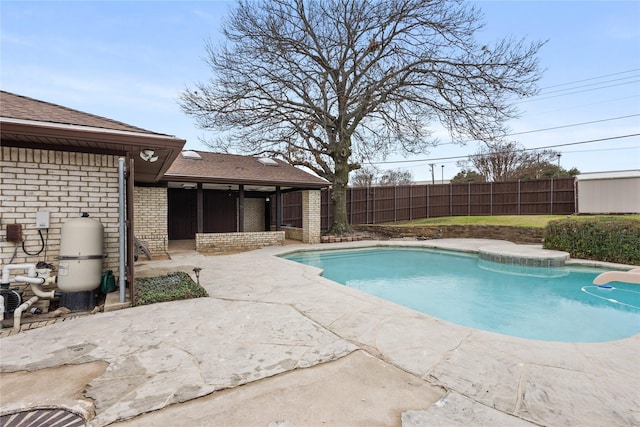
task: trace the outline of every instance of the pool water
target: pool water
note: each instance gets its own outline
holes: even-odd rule
[[[602,342],[625,338],[640,333],[640,285],[612,283],[610,288],[602,288],[592,284],[593,279],[604,270],[584,267],[528,267],[502,264],[481,260],[475,255],[420,249],[398,248],[378,248],[371,249],[301,252],[287,255],[283,258],[324,269],[323,277],[450,322],[465,326],[508,335],[539,340],[570,342]]]

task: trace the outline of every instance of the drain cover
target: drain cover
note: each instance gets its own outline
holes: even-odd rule
[[[41,410],[34,410],[24,411],[9,415],[4,415],[0,417],[0,426],[7,427],[85,427],[85,421],[82,417],[74,413],[60,409],[43,409]]]

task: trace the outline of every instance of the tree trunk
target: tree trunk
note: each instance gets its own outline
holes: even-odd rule
[[[347,215],[347,188],[349,172],[349,163],[348,161],[350,154],[349,150],[343,149],[334,156],[335,168],[335,173],[333,181],[332,196],[334,221],[332,227],[332,232],[339,235],[350,231],[350,227]]]

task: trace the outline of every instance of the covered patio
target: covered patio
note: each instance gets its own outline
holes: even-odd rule
[[[329,186],[328,182],[279,160],[266,158],[187,150],[179,155],[165,174],[161,182],[151,188],[139,188],[142,193],[136,202],[137,209],[142,213],[136,220],[136,235],[145,238],[145,234],[157,232],[160,221],[166,223],[164,251],[177,240],[182,247],[192,240],[194,249],[203,252],[240,249],[247,249],[284,244],[286,238],[299,240],[305,243],[318,243],[320,239],[320,189]],[[283,224],[283,210],[282,195],[287,192],[303,190],[303,225],[301,229],[294,229]],[[164,203],[158,203],[158,197],[165,197]]]

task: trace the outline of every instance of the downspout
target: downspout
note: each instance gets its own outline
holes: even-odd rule
[[[118,165],[118,176],[119,198],[119,288],[120,304],[125,302],[126,265],[126,217],[125,194],[125,158],[119,158]]]
[[[5,309],[4,300],[4,296],[2,295],[0,295],[0,329],[3,329],[2,322],[4,319]]]

